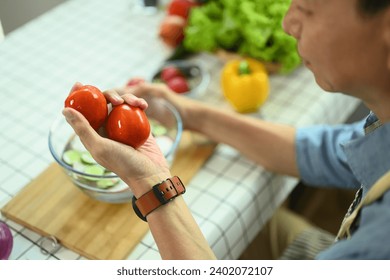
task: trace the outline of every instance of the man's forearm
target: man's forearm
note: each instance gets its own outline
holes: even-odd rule
[[[178,259],[182,260],[189,259],[194,259],[198,260],[203,259],[214,259],[216,258],[214,254],[195,221],[191,214],[182,197],[178,197],[169,203],[155,210],[155,211],[148,215],[148,223],[159,250],[160,254],[163,259]]]
[[[239,150],[242,154],[271,171],[298,177],[298,172],[296,163],[295,140],[295,128],[285,125],[272,123],[224,110],[205,105],[193,107],[188,114],[187,119],[188,128],[194,131],[196,131],[205,135],[214,141],[227,144]]]

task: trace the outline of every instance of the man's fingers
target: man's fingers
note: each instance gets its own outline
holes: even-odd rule
[[[124,103],[124,102],[132,106],[139,107],[144,110],[146,109],[148,105],[146,101],[144,99],[137,97],[133,95],[132,94],[130,90],[114,89],[110,90],[107,90],[103,92],[108,101],[110,101],[114,106],[117,105]]]
[[[89,150],[95,145],[99,138],[99,136],[97,132],[90,126],[88,122],[82,114],[75,110],[71,108],[65,108],[63,111],[63,115],[64,115],[68,123],[71,125],[75,132],[80,138],[85,147]]]
[[[146,101],[143,99],[135,96],[131,94],[124,94],[122,97],[126,103],[132,106],[137,107],[138,107],[144,110],[147,109],[148,105]]]
[[[112,90],[107,90],[103,92],[103,93],[108,101],[112,103],[114,106],[117,105],[122,104],[124,101],[122,97],[121,98],[121,94],[116,91],[117,90]]]
[[[72,87],[69,93],[73,93],[72,92],[77,90],[83,86],[83,84],[79,82],[76,82]]]

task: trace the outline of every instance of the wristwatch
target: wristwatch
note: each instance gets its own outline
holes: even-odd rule
[[[140,197],[138,199],[133,196],[132,201],[132,205],[135,212],[138,217],[144,221],[147,221],[146,216],[159,207],[171,201],[178,196],[185,193],[185,187],[178,176],[173,177],[169,178],[160,183],[155,185],[151,190]]]

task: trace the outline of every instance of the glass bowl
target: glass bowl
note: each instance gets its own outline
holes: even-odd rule
[[[77,187],[93,199],[110,203],[125,203],[131,201],[133,194],[126,184],[115,174],[96,163],[92,157],[82,144],[80,140],[71,127],[66,121],[65,117],[61,116],[51,126],[48,139],[49,149],[54,159],[63,169],[75,185]],[[153,98],[147,101],[149,105],[146,112],[151,125],[152,132],[160,148],[168,162],[171,166],[183,132],[181,117],[173,105],[162,99]]]
[[[165,67],[172,66],[176,67],[183,75],[187,82],[189,86],[190,90],[181,94],[185,95],[192,98],[198,98],[202,96],[205,92],[210,82],[210,75],[208,71],[200,64],[192,61],[182,60],[171,60],[173,61],[168,61],[162,65],[158,71],[152,76],[152,82],[164,82],[160,76],[162,71]]]

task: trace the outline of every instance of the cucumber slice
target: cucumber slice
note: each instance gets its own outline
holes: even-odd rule
[[[152,126],[152,134],[156,137],[161,136],[167,134],[167,130],[166,127],[163,126],[158,124],[156,124]]]
[[[63,153],[63,159],[65,163],[71,166],[72,166],[77,162],[81,162],[81,155],[79,151],[70,149],[72,150],[68,150]]]
[[[114,186],[120,182],[120,178],[99,178],[99,176],[109,175],[113,174],[95,161],[90,153],[84,149],[85,150],[80,150],[73,148],[68,150],[63,153],[62,157],[65,163],[73,167],[75,171],[85,174],[86,175],[82,175],[74,173],[71,174],[72,177],[83,184],[87,184],[88,186],[95,187],[101,189],[107,189]],[[96,175],[98,177],[92,177]]]
[[[87,165],[84,172],[90,175],[100,176],[104,175],[105,171],[104,167],[103,167],[99,165]],[[98,178],[91,178],[93,177],[87,179],[94,181],[95,180],[101,180]]]
[[[85,173],[85,170],[87,166],[81,162],[75,162],[73,165],[73,169],[79,172],[81,172]]]
[[[86,151],[81,153],[81,159],[84,163],[89,164],[97,164],[97,163],[92,156],[88,151]]]
[[[119,182],[119,179],[103,179],[98,181],[97,182],[96,187],[100,188],[101,189],[107,189],[115,185]]]

